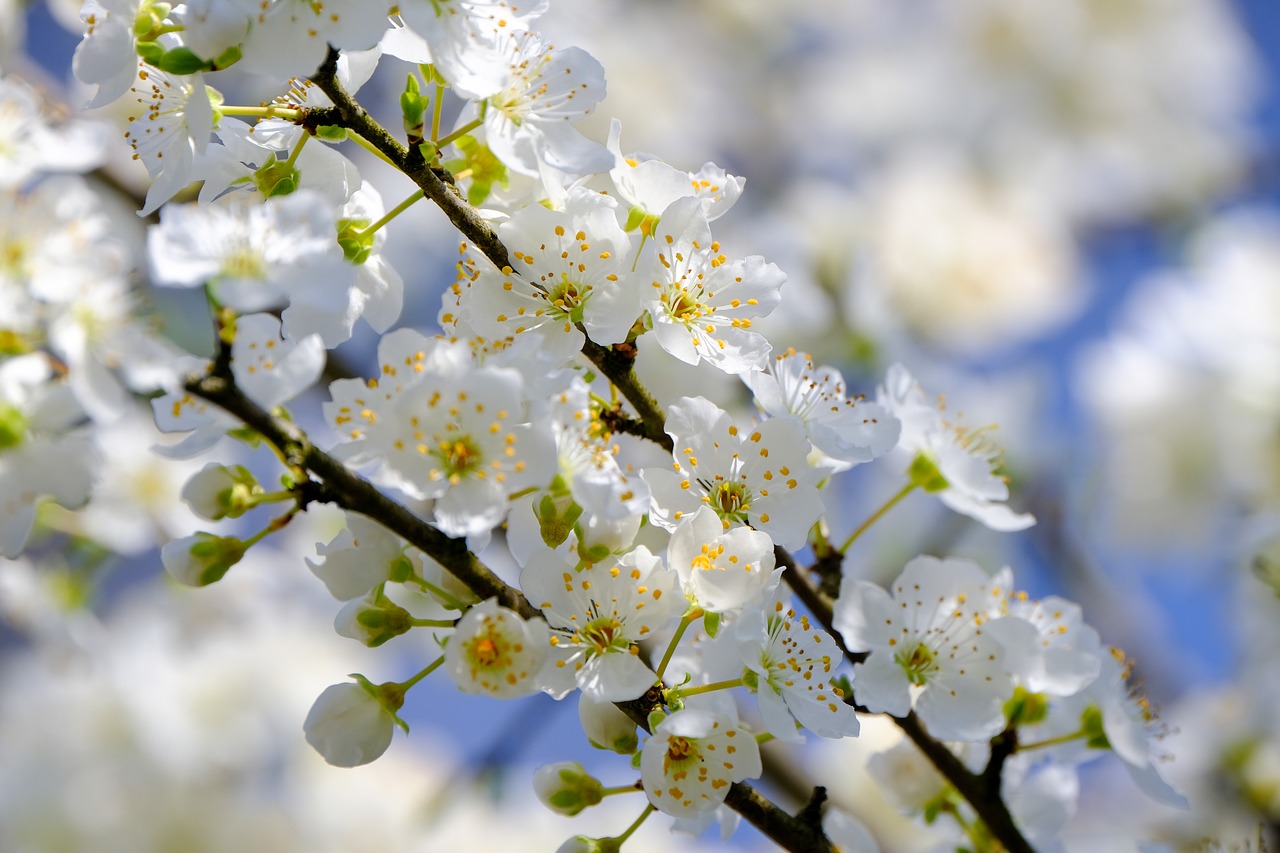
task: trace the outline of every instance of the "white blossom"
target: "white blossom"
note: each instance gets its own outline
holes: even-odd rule
[[[658,724],[641,752],[641,775],[646,796],[658,810],[676,817],[693,817],[716,808],[723,803],[731,784],[758,777],[762,772],[758,745],[754,737],[727,717],[699,709],[687,708],[669,715]]]
[[[866,661],[856,667],[856,700],[870,710],[902,717],[914,709],[932,735],[944,740],[981,740],[996,735],[1005,724],[1002,705],[1012,692],[1012,681],[1003,664],[1004,649],[985,629],[984,593],[990,578],[974,563],[957,559],[943,560],[922,556],[911,560],[891,587],[892,594],[874,584],[845,576],[835,608],[834,626],[851,652],[870,652]]]

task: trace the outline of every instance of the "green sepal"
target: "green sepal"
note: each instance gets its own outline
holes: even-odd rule
[[[154,66],[158,67],[165,51],[162,45],[152,41],[138,41],[136,44],[136,51],[139,57],[148,64]]]
[[[391,562],[389,574],[389,580],[396,583],[403,583],[414,577],[416,573],[412,562],[403,554],[401,554]]]
[[[744,667],[742,675],[742,680],[743,686],[747,688],[751,693],[757,693],[759,689],[759,674],[753,670]]]
[[[0,403],[0,450],[11,448],[17,446],[24,440],[27,430],[27,418],[17,407],[4,403]]]
[[[237,45],[232,45],[225,50],[210,63],[210,71],[216,71],[226,69],[237,63],[242,57],[242,49]]]
[[[259,191],[267,198],[283,196],[293,193],[297,189],[300,175],[296,167],[286,160],[278,159],[271,159],[253,173],[254,182]]]
[[[703,628],[708,637],[713,638],[717,636],[720,625],[722,614],[710,611],[705,611],[703,615]]]
[[[367,230],[371,222],[365,218],[341,218],[337,224],[337,242],[343,250],[344,257],[353,264],[360,265],[365,263],[371,254],[373,249],[376,233]]]
[[[655,731],[658,726],[667,716],[661,709],[655,709],[647,715],[647,722],[650,732]]]
[[[624,231],[630,232],[639,228],[649,214],[643,208],[637,207],[632,207],[629,211],[624,227]]]
[[[1111,750],[1112,746],[1105,732],[1102,712],[1098,707],[1090,705],[1081,715],[1081,730],[1087,746],[1094,749]]]
[[[509,174],[505,164],[495,156],[489,148],[470,135],[464,135],[453,141],[453,145],[462,153],[462,157],[450,160],[444,165],[452,172],[457,173],[470,168],[470,184],[467,189],[467,201],[474,206],[479,206],[488,198],[495,184],[505,190],[509,188]]]
[[[1019,685],[1015,690],[1013,696],[1005,702],[1003,708],[1005,716],[1010,726],[1022,726],[1033,725],[1044,720],[1048,714],[1048,700],[1043,694],[1031,692]]]
[[[157,62],[153,63],[162,70],[172,74],[183,75],[188,75],[203,71],[213,70],[212,63],[200,57],[188,48],[184,47],[177,47],[165,51]]]
[[[909,478],[914,485],[929,493],[937,493],[949,488],[950,484],[942,474],[932,459],[924,453],[920,453],[913,460],[908,470]]]

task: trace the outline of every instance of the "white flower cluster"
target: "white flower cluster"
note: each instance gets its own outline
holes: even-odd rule
[[[891,366],[874,402],[850,393],[840,373],[793,349],[777,352],[754,325],[780,305],[784,273],[760,256],[730,254],[712,227],[743,193],[744,181],[709,163],[696,173],[621,151],[617,125],[604,145],[573,128],[604,96],[603,68],[581,48],[557,49],[531,28],[544,5],[513,6],[502,0],[416,0],[373,10],[361,3],[87,1],[75,74],[97,88],[93,105],[127,104],[126,140],[152,180],[142,212],[160,212],[145,241],[153,284],[205,290],[218,338],[214,359],[160,357],[153,376],[116,375],[166,351],[131,316],[124,260],[102,221],[66,184],[18,182],[0,256],[0,292],[14,309],[0,324],[0,553],[22,552],[41,496],[72,506],[87,499],[94,464],[84,417],[105,418],[130,390],[149,391],[158,428],[188,434],[164,454],[193,457],[241,425],[180,369],[229,385],[265,417],[316,384],[328,351],[350,339],[360,317],[379,336],[376,377],[331,381],[322,414],[337,440],[325,453],[411,500],[438,551],[389,531],[377,508],[349,506],[346,526],[309,564],[342,606],[335,630],[372,648],[425,628],[438,655],[408,681],[376,684],[361,676],[323,691],[305,720],[306,739],[333,765],[364,765],[388,749],[409,689],[442,666],[461,691],[500,698],[578,692],[583,726],[594,745],[632,755],[649,805],[693,829],[719,818],[735,784],[761,776],[760,741],[856,737],[860,711],[915,719],[936,740],[981,744],[1008,733],[1020,752],[1067,769],[1103,749],[1115,750],[1150,794],[1177,801],[1157,772],[1145,709],[1129,697],[1124,669],[1069,602],[1016,595],[1008,570],[992,577],[970,561],[917,557],[887,590],[852,575],[828,575],[867,524],[838,547],[826,539],[838,483],[885,459],[902,486],[880,514],[917,489],[997,532],[1025,530],[1035,519],[1011,509],[999,453],[985,431],[965,428],[929,399],[902,365]],[[469,233],[439,312],[443,335],[397,328],[405,284],[384,255],[385,225],[423,196],[388,209],[335,144],[359,135],[332,84],[354,93],[387,55],[430,66],[401,95],[410,159],[420,156],[491,222],[502,251]],[[183,488],[182,499],[206,520],[234,519],[265,502],[293,506],[248,539],[202,532],[169,541],[161,553],[170,574],[193,587],[218,582],[253,546],[315,501],[305,441],[281,450],[284,491],[268,492],[245,467],[207,464]],[[629,370],[640,347],[743,381],[757,414],[729,412],[705,396],[648,395]],[[210,83],[231,66],[277,77],[312,75],[266,106],[232,106]],[[528,605],[524,613],[459,582],[456,557],[499,553]],[[567,814],[614,793],[574,767],[539,774],[539,793]],[[847,817],[830,810],[822,824],[845,849],[871,849],[870,837]],[[470,104],[452,134],[438,127],[446,86]],[[37,174],[43,127],[33,113],[19,168]],[[35,101],[12,84],[0,96],[29,113]],[[808,548],[827,562],[798,568],[792,553]],[[815,579],[840,595],[814,606]],[[199,180],[197,201],[172,200]]]

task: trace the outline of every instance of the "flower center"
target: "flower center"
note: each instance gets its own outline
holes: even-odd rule
[[[561,282],[547,292],[547,299],[555,313],[566,318],[575,323],[582,322],[586,299],[592,288],[577,281],[571,280],[567,274],[561,274]]]
[[[623,649],[631,645],[622,635],[623,624],[614,616],[601,616],[588,623],[580,630],[579,635],[581,639],[591,646],[596,654],[602,654],[614,649]]]
[[[484,455],[469,434],[442,440],[433,455],[438,459],[451,484],[457,484],[461,479],[482,465]]]
[[[707,500],[712,509],[725,521],[747,523],[747,516],[751,503],[751,493],[743,484],[735,482],[725,482],[719,484],[709,491]]]
[[[690,294],[688,290],[680,289],[673,292],[664,293],[663,300],[671,317],[678,322],[687,323],[695,322],[706,312],[700,302]]]
[[[266,264],[260,252],[250,246],[241,246],[231,251],[224,257],[221,269],[222,274],[230,278],[247,279],[266,279]]]
[[[693,745],[687,738],[681,737],[673,737],[669,740],[669,744],[666,756],[666,764],[677,763],[685,761],[696,755],[696,751]]]
[[[478,637],[471,643],[470,654],[473,661],[482,666],[489,667],[496,663],[500,657],[499,645],[488,635],[483,635]]]
[[[913,685],[922,686],[926,684],[931,674],[936,671],[937,667],[934,661],[934,652],[923,643],[918,643],[908,652],[904,651],[897,656],[897,661],[906,674],[908,679]]]

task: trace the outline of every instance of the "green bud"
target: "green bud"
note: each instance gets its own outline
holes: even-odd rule
[[[603,798],[603,784],[586,772],[585,768],[578,762],[561,762],[541,767],[534,774],[533,783],[535,791],[540,801],[551,810],[566,816],[574,816],[591,806],[598,804]]]
[[[430,99],[421,95],[416,75],[410,74],[407,78],[405,90],[400,94],[400,105],[403,116],[403,125],[410,139],[418,140],[422,139],[426,112],[430,104]]]
[[[370,648],[379,646],[391,639],[407,632],[413,627],[411,613],[382,596],[372,600],[368,598],[352,602],[343,608],[334,622],[338,634],[360,641]]]
[[[232,566],[240,561],[248,547],[244,542],[234,537],[223,537],[205,532],[199,532],[193,535],[169,542],[161,549],[161,558],[165,568],[177,581],[189,586],[205,586],[220,580]]]
[[[338,125],[323,125],[317,127],[315,131],[316,137],[329,142],[342,142],[349,138],[349,129]]]
[[[950,485],[937,467],[934,461],[924,453],[920,453],[913,460],[908,470],[909,479],[915,485],[930,493],[936,493],[947,489]]]

